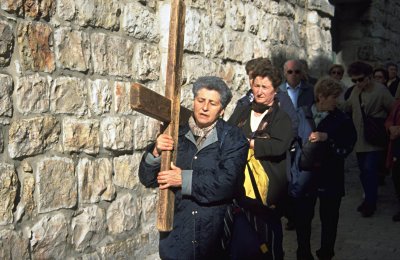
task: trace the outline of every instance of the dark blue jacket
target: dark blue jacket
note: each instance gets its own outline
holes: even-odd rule
[[[216,132],[210,134],[204,142],[201,148],[197,149],[193,135],[187,124],[179,129],[177,161],[176,165],[183,170],[191,173],[191,186],[174,189],[175,197],[175,202],[173,228],[171,232],[160,236],[159,252],[162,259],[214,259],[221,258],[222,253],[221,244],[221,237],[223,230],[223,220],[227,206],[237,194],[237,187],[243,186],[244,176],[244,168],[247,160],[248,142],[239,128],[229,125],[222,120],[218,120],[216,127]],[[160,168],[160,164],[149,164],[146,159],[153,146],[144,155],[139,168],[139,176],[141,183],[147,187],[158,187],[156,178]]]

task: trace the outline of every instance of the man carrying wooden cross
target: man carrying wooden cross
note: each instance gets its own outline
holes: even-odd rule
[[[178,137],[176,167],[173,163],[170,170],[160,171],[161,160],[160,155],[163,151],[171,151],[174,146],[173,138],[167,134],[161,134],[156,141],[144,154],[139,169],[139,176],[141,183],[148,187],[158,187],[162,189],[172,189],[175,195],[173,229],[170,233],[161,234],[160,239],[159,252],[161,259],[223,259],[227,257],[222,249],[221,239],[223,232],[225,214],[227,207],[238,194],[238,187],[243,185],[243,173],[247,158],[248,142],[244,135],[237,127],[229,125],[220,118],[232,97],[231,92],[223,80],[217,77],[209,76],[199,78],[193,85],[193,92],[194,98],[192,115],[187,123],[180,127]]]

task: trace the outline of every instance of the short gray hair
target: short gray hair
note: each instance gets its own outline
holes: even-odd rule
[[[193,86],[192,90],[194,97],[196,97],[199,90],[205,88],[209,90],[213,90],[217,91],[220,95],[220,101],[224,109],[229,103],[232,98],[232,93],[231,91],[226,84],[221,78],[214,76],[202,76],[204,77],[199,77],[193,84]]]

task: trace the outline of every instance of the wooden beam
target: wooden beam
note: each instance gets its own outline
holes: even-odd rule
[[[133,83],[131,87],[130,96],[130,100],[131,108],[148,116],[156,119],[163,122],[169,123],[171,120],[171,100],[160,94],[154,91],[149,89],[142,85],[138,83]],[[179,124],[181,125],[185,124],[188,120],[192,113],[193,112],[185,107],[181,106],[180,105]]]
[[[174,149],[171,153],[170,151],[162,152],[161,159],[161,171],[169,170],[170,168],[171,161],[176,162],[179,123],[180,105],[180,95],[183,52],[186,8],[183,0],[172,0],[171,4],[168,53],[165,96],[171,100],[171,120],[166,129],[165,132],[173,137],[174,141]],[[171,231],[173,227],[173,218],[175,197],[171,189],[164,190],[160,190],[159,196],[157,225],[158,231]]]

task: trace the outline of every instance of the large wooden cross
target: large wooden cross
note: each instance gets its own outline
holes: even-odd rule
[[[183,0],[172,0],[171,5],[170,22],[166,78],[165,97],[137,83],[133,84],[131,90],[131,107],[135,110],[161,121],[165,123],[161,125],[161,131],[170,135],[173,137],[175,146],[172,152],[166,151],[162,152],[161,157],[161,171],[169,170],[171,161],[175,162],[177,147],[179,122],[186,122],[191,114],[190,110],[180,106],[180,89],[182,73],[182,63],[185,21],[185,5]],[[157,207],[158,214],[157,217],[157,227],[159,231],[171,231],[173,226],[174,198],[174,193],[169,189],[159,191],[159,201]]]

